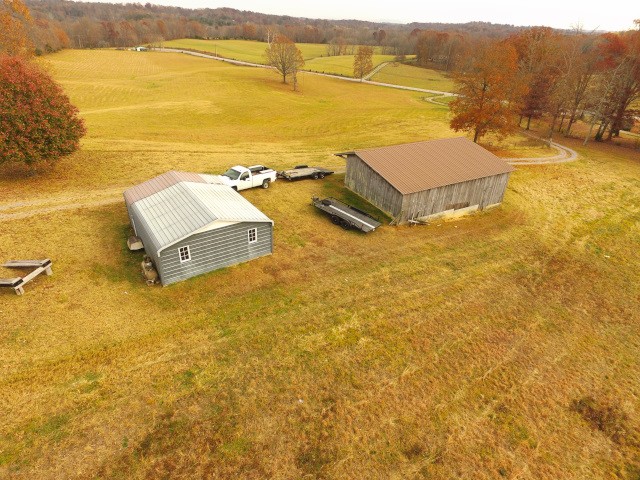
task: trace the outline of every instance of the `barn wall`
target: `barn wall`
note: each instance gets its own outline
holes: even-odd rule
[[[496,204],[502,201],[509,177],[509,173],[477,179],[405,195],[402,207],[402,212],[398,220],[402,222],[410,219],[419,218],[451,209],[455,205],[468,203],[469,206],[478,205],[481,210],[488,205]]]
[[[156,266],[163,286],[195,276],[273,253],[273,227],[271,223],[265,222],[244,222],[193,235],[182,241],[162,251],[160,257],[156,259]],[[191,260],[180,264],[179,253],[179,247],[190,246]],[[248,230],[252,228],[257,228],[257,243],[248,244]]]
[[[148,232],[148,226],[144,219],[139,216],[134,208],[127,206],[131,225],[135,224],[135,233],[142,241],[143,245],[145,248],[145,253],[153,259],[154,265],[158,264],[157,260],[158,260],[157,252],[153,242],[151,241],[151,237]]]
[[[401,212],[402,204],[402,195],[368,165],[355,155],[348,155],[345,183],[348,188],[357,193],[385,212],[395,216]]]

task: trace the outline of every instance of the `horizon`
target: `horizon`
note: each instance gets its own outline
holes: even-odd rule
[[[521,5],[516,9],[506,0],[488,0],[480,4],[471,0],[461,0],[453,11],[446,5],[430,5],[428,9],[420,6],[409,0],[399,0],[391,6],[379,3],[371,5],[363,2],[353,2],[347,5],[335,0],[328,0],[321,4],[311,3],[290,4],[281,0],[276,0],[266,3],[255,0],[238,0],[231,6],[225,1],[185,0],[156,0],[151,4],[194,9],[214,8],[227,8],[264,14],[323,20],[356,20],[377,23],[403,24],[418,23],[435,23],[458,24],[473,22],[484,22],[521,27],[545,26],[557,29],[569,30],[579,27],[586,31],[622,31],[634,28],[634,14],[627,12],[624,8],[604,10],[594,5],[581,5],[578,9],[571,1],[561,5],[551,0],[540,0],[535,4]],[[92,0],[102,3],[121,3],[108,0]]]

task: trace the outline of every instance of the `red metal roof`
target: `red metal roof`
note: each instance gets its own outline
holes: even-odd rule
[[[175,171],[170,171],[128,189],[124,191],[125,204],[130,205],[140,200],[148,197],[171,186],[184,181],[200,183],[207,183],[199,174],[187,172]]]
[[[355,154],[380,175],[402,194],[408,194],[439,187],[514,171],[515,169],[492,153],[464,137],[418,142],[378,148],[363,149],[343,153],[338,155]]]

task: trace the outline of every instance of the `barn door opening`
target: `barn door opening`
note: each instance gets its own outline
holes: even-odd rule
[[[469,207],[470,206],[470,202],[461,202],[457,203],[453,203],[446,206],[445,210],[456,210]]]

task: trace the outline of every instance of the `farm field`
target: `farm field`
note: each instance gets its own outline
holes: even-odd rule
[[[355,55],[339,55],[341,56],[319,57],[306,61],[304,68],[305,70],[340,75],[349,77],[353,77],[353,66]],[[372,62],[374,68],[382,63],[392,61],[395,57],[392,55],[386,55],[374,54],[372,57]]]
[[[215,53],[223,57],[255,63],[265,64],[265,51],[268,46],[266,42],[253,41],[247,40],[213,40],[191,39],[180,39],[163,42],[163,46],[169,48],[183,48]],[[305,61],[314,58],[326,55],[326,44],[296,44],[302,52]]]
[[[441,72],[435,70],[422,68],[410,65],[402,64],[389,64],[384,67],[371,78],[372,81],[432,90],[451,92],[455,91],[453,81]]]
[[[457,135],[448,129],[448,109],[423,101],[422,94],[307,75],[301,92],[292,92],[273,72],[173,54],[91,50],[62,52],[45,58],[46,65],[80,109],[89,129],[81,150],[41,175],[25,178],[11,170],[0,170],[0,259],[52,257],[54,275],[30,283],[23,298],[0,290],[0,478],[24,479],[95,478],[438,478],[520,478],[524,479],[635,478],[640,472],[640,368],[638,326],[640,319],[640,156],[635,151],[566,140],[582,157],[575,163],[519,168],[512,176],[503,206],[454,222],[415,227],[383,227],[369,235],[341,230],[309,205],[312,194],[331,195],[358,202],[341,186],[341,173],[320,181],[277,182],[268,190],[251,190],[242,194],[275,221],[275,254],[165,288],[145,286],[139,274],[140,255],[127,251],[128,221],[121,190],[170,169],[217,173],[234,164],[264,163],[277,169],[304,163],[343,168],[345,163],[332,152]],[[519,135],[490,146],[502,156],[547,155],[550,151]]]
[[[264,54],[267,47],[267,42],[240,40],[215,40],[181,39],[163,42],[163,46],[170,48],[184,48],[215,53],[227,58],[263,64],[267,61]],[[297,47],[302,51],[305,62],[304,70],[353,77],[353,69],[354,55],[326,56],[327,44],[313,44],[297,43]],[[374,67],[384,62],[393,61],[394,55],[381,55],[379,47],[376,47],[374,55],[372,59]]]

